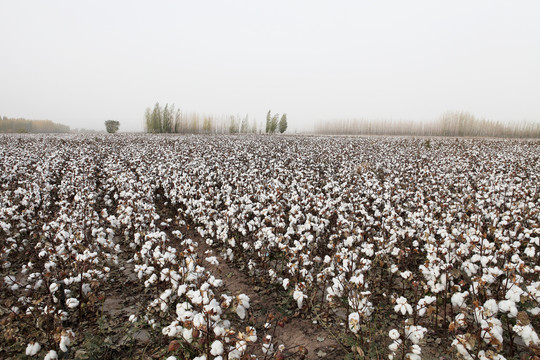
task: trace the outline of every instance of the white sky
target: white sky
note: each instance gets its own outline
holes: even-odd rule
[[[540,1],[459,0],[332,1],[146,1],[0,0],[0,115],[33,119],[49,119],[75,128],[102,129],[106,119],[120,120],[122,131],[142,131],[145,107],[172,102],[185,111],[206,114],[246,114],[262,123],[267,111],[289,114],[289,131],[310,129],[316,120],[347,118],[435,119],[448,110],[466,110],[478,116],[501,121],[540,121]]]

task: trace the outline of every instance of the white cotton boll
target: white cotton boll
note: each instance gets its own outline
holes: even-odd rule
[[[37,354],[41,350],[41,346],[38,342],[28,343],[26,350],[26,355],[31,356],[33,356]]]
[[[193,340],[193,329],[188,329],[184,328],[182,331],[182,337],[189,343],[191,343]]]
[[[183,284],[178,287],[178,293],[177,291],[178,296],[181,296],[186,293],[187,289],[187,285],[185,284]]]
[[[456,307],[460,307],[465,306],[465,299],[469,294],[467,291],[462,293],[457,292],[452,295],[451,299],[452,305]]]
[[[392,340],[396,340],[400,338],[400,334],[398,330],[397,329],[393,329],[389,331],[389,336]]]
[[[206,325],[206,321],[205,316],[201,313],[196,313],[193,317],[193,324],[196,328],[200,328],[205,325]]]
[[[50,350],[46,355],[44,358],[44,360],[57,360],[58,358],[57,352],[54,350]]]
[[[532,246],[528,246],[524,251],[525,255],[526,255],[531,258],[534,258],[535,256],[535,248]]]
[[[540,343],[540,340],[538,336],[530,324],[529,324],[525,326],[519,325],[514,325],[513,328],[514,332],[516,332],[522,339],[524,343],[528,346],[536,345]]]
[[[68,348],[67,347],[71,344],[69,336],[62,336],[61,339],[59,346],[60,348],[63,352],[67,352],[68,350]]]
[[[16,280],[15,276],[11,275],[8,275],[4,277],[4,283],[8,286],[13,286],[11,285],[15,284]]]
[[[307,298],[307,295],[303,294],[303,292],[299,290],[295,290],[293,293],[293,299],[297,301],[297,305],[300,310],[302,308],[304,299]]]
[[[165,360],[176,360],[178,359],[174,356],[170,356]]]
[[[251,308],[250,307],[250,299],[247,295],[243,294],[241,294],[237,296],[237,299],[240,304],[247,309]]]
[[[289,284],[289,280],[287,277],[285,280],[284,278],[282,285],[283,283],[283,287],[286,291],[288,288]]]
[[[417,344],[423,339],[424,335],[427,331],[427,329],[421,326],[406,326],[405,329],[405,338],[409,339],[413,344]]]
[[[408,279],[412,274],[412,272],[407,270],[408,271],[401,272],[400,275],[403,279]]]
[[[274,352],[274,348],[273,344],[269,342],[270,343],[265,343],[262,345],[262,349],[261,349],[264,354],[271,354]],[[271,336],[269,335],[268,334],[267,338],[270,337],[270,340],[267,341],[271,341]]]
[[[515,302],[515,303],[519,303],[520,301],[521,295],[523,294],[523,290],[518,286],[517,285],[513,285],[507,292],[505,296],[507,300],[511,300]]]
[[[217,356],[223,354],[224,349],[223,348],[223,344],[221,341],[217,340],[216,340],[211,344],[211,348],[210,353],[215,356]]]
[[[352,276],[349,281],[352,283],[353,283],[358,286],[363,284],[364,282],[364,275],[362,274],[357,275],[359,276]]]
[[[223,336],[226,332],[224,327],[222,326],[215,326],[213,330],[215,335],[218,337],[219,337]]]
[[[79,305],[79,301],[75,298],[68,298],[66,301],[66,305],[70,308],[74,308],[78,306]]]
[[[162,301],[161,301],[160,305],[160,309],[163,313],[164,312],[167,310],[168,306],[168,304],[166,302]]]
[[[407,299],[401,296],[397,299],[396,300],[396,304],[394,308],[394,311],[398,313],[401,312],[404,316],[407,312],[410,316],[410,313],[411,315],[413,310],[411,305],[407,303]]]
[[[166,301],[171,294],[172,294],[172,290],[170,289],[165,290],[160,296],[160,299],[164,301]]]
[[[388,346],[389,350],[393,352],[396,352],[401,344],[402,343],[401,339],[397,339]]]
[[[484,314],[488,317],[490,317],[496,315],[499,309],[496,300],[492,299],[488,299],[484,304]]]
[[[83,293],[85,296],[91,291],[91,287],[90,284],[86,283],[82,285],[82,289]]]
[[[242,305],[238,305],[236,309],[236,313],[242,320],[245,319],[246,315],[246,310]]]
[[[133,323],[137,321],[138,319],[138,317],[136,315],[132,314],[131,316],[130,314],[128,321],[132,322]]]
[[[358,312],[354,312],[350,314],[349,315],[348,321],[349,325],[349,328],[352,332],[356,334],[359,331],[360,327],[360,317]]]
[[[54,293],[59,289],[59,285],[56,283],[52,283],[49,287],[50,292],[53,293]]]
[[[202,304],[203,300],[200,290],[191,290],[187,292],[188,299],[189,298],[193,304],[198,305]]]

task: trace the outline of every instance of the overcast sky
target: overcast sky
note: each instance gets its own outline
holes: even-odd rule
[[[436,119],[447,110],[466,110],[478,116],[501,121],[540,121],[540,1],[457,0],[393,1],[146,1],[0,0],[0,116],[48,119],[77,128],[102,129],[106,119],[120,120],[123,132],[143,130],[144,109],[155,104],[174,103],[184,111],[205,114],[237,114],[263,121],[268,111],[288,114],[290,131],[310,129],[316,120],[349,118]]]

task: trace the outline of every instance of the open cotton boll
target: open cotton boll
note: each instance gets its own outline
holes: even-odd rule
[[[393,329],[389,331],[389,336],[392,340],[396,340],[400,338],[400,334],[398,330],[397,329]]]
[[[425,334],[426,332],[427,334],[427,329],[421,326],[414,326],[410,325],[412,326],[406,326],[405,329],[405,338],[409,339],[414,344],[418,344],[423,338]]]
[[[53,293],[54,293],[59,289],[59,285],[56,283],[52,283],[49,287],[50,292]]]
[[[297,301],[297,305],[300,310],[302,308],[304,299],[307,298],[307,295],[303,294],[303,292],[299,290],[295,290],[293,293],[293,299]]]
[[[240,318],[240,319],[244,320],[246,316],[246,310],[243,305],[238,305],[236,309],[236,313]]]
[[[67,352],[68,350],[68,346],[71,344],[69,336],[61,336],[61,340],[59,345],[60,349],[64,352]]]
[[[37,342],[32,342],[27,345],[26,351],[26,355],[31,356],[33,356],[37,354],[41,349],[41,345]]]
[[[499,309],[496,300],[492,299],[488,299],[484,304],[484,315],[488,317],[490,317],[496,315]]]
[[[222,342],[218,340],[216,340],[211,344],[211,348],[210,353],[215,356],[217,356],[223,354],[224,351]]]
[[[533,327],[529,324],[525,326],[519,325],[514,325],[513,327],[513,331],[517,333],[522,339],[524,343],[528,346],[537,345],[540,343],[540,340]]]
[[[57,360],[58,358],[57,352],[54,350],[50,350],[46,355],[44,358],[44,360]]]
[[[357,334],[360,328],[360,317],[358,312],[354,312],[350,314],[349,315],[348,321],[349,325],[349,329],[354,333]]]
[[[66,305],[70,308],[74,308],[78,306],[79,305],[79,301],[75,298],[68,298],[66,301]]]
[[[398,349],[402,342],[402,340],[401,339],[397,339],[394,341],[388,346],[389,350],[395,353]]]
[[[289,285],[289,279],[287,278],[285,279],[284,279],[282,283],[284,290],[287,290]]]
[[[465,301],[466,297],[470,294],[466,291],[462,293],[460,293],[458,292],[453,294],[451,298],[452,305],[456,307],[460,307],[465,306]]]
[[[396,304],[394,307],[394,311],[398,313],[401,312],[404,316],[407,312],[409,315],[412,314],[413,310],[411,305],[407,303],[407,299],[402,296],[397,299],[396,300]]]

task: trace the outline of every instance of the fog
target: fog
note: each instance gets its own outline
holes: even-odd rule
[[[501,122],[540,121],[540,86],[539,3],[535,1],[457,1],[447,2],[423,1],[274,1],[270,2],[240,1],[28,1],[2,0],[0,9],[0,116],[48,119],[76,128],[104,129],[104,120],[119,120],[121,131],[143,131],[144,111],[156,103],[173,103],[184,111],[215,115],[248,115],[262,124],[268,111],[288,114],[289,132],[312,130],[316,121],[359,118],[416,120],[425,121],[439,118],[445,111],[467,111],[479,117]]]

